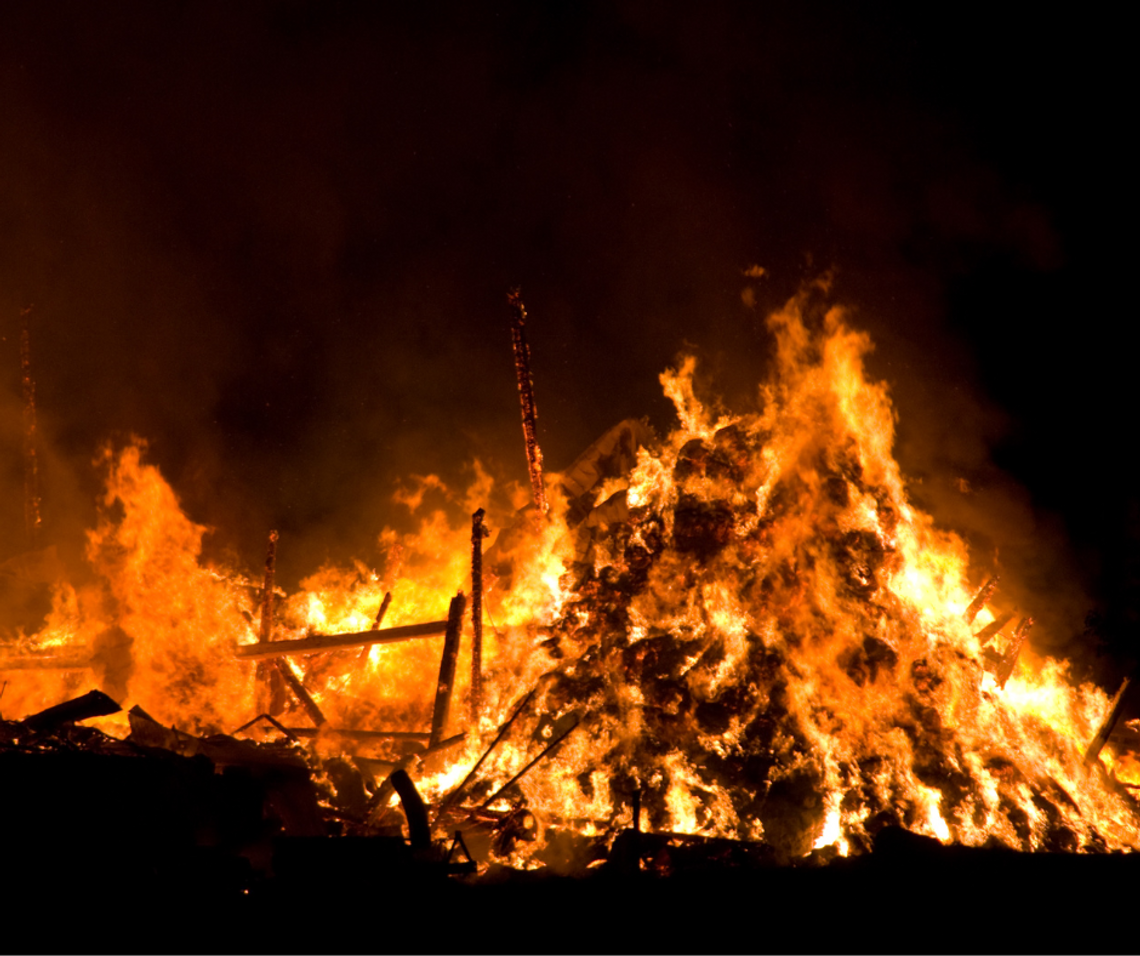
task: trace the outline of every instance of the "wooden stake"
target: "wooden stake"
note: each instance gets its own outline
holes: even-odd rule
[[[527,313],[521,298],[521,290],[517,288],[508,293],[508,303],[512,311],[512,341],[522,413],[522,422],[529,472],[535,504],[539,511],[544,514],[549,510],[545,491],[542,454],[537,441],[536,423],[537,415],[530,364],[530,354],[524,330]]]
[[[276,546],[278,539],[278,532],[271,529],[268,538],[261,603],[260,627],[258,644],[263,646],[271,644],[274,625],[274,595]],[[257,672],[258,686],[263,688],[264,706],[257,708],[271,714],[281,714],[285,704],[284,679],[280,669],[271,665],[258,665]]]
[[[480,508],[472,515],[472,567],[471,572],[473,640],[470,709],[470,720],[473,726],[477,720],[482,707],[482,642],[483,632],[482,609],[483,584],[482,579],[482,540],[490,533],[483,524],[484,509]]]
[[[433,714],[430,745],[438,744],[442,740],[450,715],[451,700],[462,624],[466,601],[464,594],[461,590],[451,601],[450,605]]]

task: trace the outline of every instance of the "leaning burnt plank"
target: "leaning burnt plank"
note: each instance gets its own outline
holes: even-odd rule
[[[980,631],[975,635],[979,642],[983,646],[996,636],[1009,621],[1013,619],[1014,613],[1008,613],[996,619]]]
[[[283,658],[278,658],[273,662],[281,676],[305,709],[310,718],[318,728],[328,722],[319,707],[293,671],[288,661]]]
[[[1089,765],[1096,759],[1107,741],[1124,707],[1128,689],[1131,683],[1131,677],[1126,677],[1114,697],[1104,721],[1088,747],[1084,756],[1084,762]]]
[[[42,732],[64,724],[119,712],[122,709],[118,703],[99,690],[93,690],[84,695],[46,709],[25,719],[23,723],[33,731]]]
[[[433,637],[447,633],[448,621],[444,620],[369,631],[330,635],[316,634],[300,639],[278,641],[266,644],[259,643],[239,646],[236,652],[237,658],[245,660],[256,660],[290,654],[311,654],[339,648],[356,647],[372,644],[394,643],[412,639]]]
[[[451,700],[462,625],[466,602],[465,594],[461,591],[451,600],[435,700],[430,743],[435,746],[442,740],[450,715]]]

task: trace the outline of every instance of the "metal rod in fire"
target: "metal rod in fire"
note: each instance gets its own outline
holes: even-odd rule
[[[31,306],[22,310],[23,324],[21,339],[21,370],[23,405],[24,443],[25,531],[27,545],[31,550],[37,547],[42,520],[40,509],[36,431],[35,385],[31,369],[30,334],[30,320]]]
[[[536,428],[537,416],[530,365],[530,354],[524,328],[527,315],[521,296],[521,290],[516,288],[508,293],[508,302],[512,312],[512,342],[522,410],[522,422],[529,472],[535,504],[541,513],[545,514],[548,510],[542,467],[542,454],[537,441]]]

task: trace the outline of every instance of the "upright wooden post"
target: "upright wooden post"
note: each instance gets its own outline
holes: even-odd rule
[[[472,515],[472,568],[471,572],[473,637],[470,718],[473,724],[477,719],[482,707],[482,598],[483,594],[482,571],[482,541],[489,533],[483,523],[484,509],[480,508]]]
[[[278,533],[275,529],[269,533],[266,555],[260,619],[259,644],[266,644],[272,641],[274,622],[275,560]],[[284,679],[274,663],[258,663],[256,674],[262,699],[258,707],[258,711],[276,715],[281,713],[285,704]]]
[[[515,289],[508,294],[508,302],[512,311],[512,341],[522,413],[522,423],[532,491],[536,507],[544,515],[548,510],[543,473],[543,457],[537,441],[536,423],[537,415],[530,365],[530,354],[524,330],[527,313],[521,297],[521,290]]]

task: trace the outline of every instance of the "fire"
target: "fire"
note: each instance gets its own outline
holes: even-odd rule
[[[982,581],[963,540],[912,505],[893,453],[895,413],[886,384],[869,380],[863,361],[872,344],[837,308],[818,310],[809,291],[768,319],[776,351],[755,412],[714,412],[695,394],[693,358],[660,376],[680,424],[665,437],[639,443],[632,468],[582,489],[569,475],[548,475],[549,514],[528,506],[526,488],[498,489],[478,463],[467,494],[455,494],[434,477],[416,478],[394,498],[420,520],[415,533],[381,532],[382,566],[320,567],[277,607],[274,639],[368,631],[388,591],[393,597],[384,628],[447,618],[450,597],[470,585],[471,532],[433,499],[470,512],[487,507],[484,687],[481,713],[468,715],[470,640],[461,644],[449,734],[468,729],[466,741],[416,769],[420,791],[434,803],[453,793],[528,691],[516,724],[484,761],[464,797],[493,813],[532,812],[539,827],[569,828],[600,839],[631,823],[635,796],[653,830],[762,841],[783,861],[817,852],[860,853],[882,826],[895,823],[944,841],[978,846],[993,840],[1025,850],[1136,848],[1136,805],[1081,756],[1110,705],[1102,690],[1072,683],[1063,663],[1022,650],[1009,674],[1011,633],[983,641],[977,634],[1007,611],[999,595],[969,623],[965,612]],[[88,537],[87,556],[97,580],[79,587],[60,582],[46,627],[24,643],[31,651],[87,650],[97,679],[126,706],[139,705],[159,722],[199,735],[231,731],[257,717],[259,666],[235,655],[236,648],[257,642],[262,600],[256,583],[235,569],[206,566],[201,558],[204,528],[190,520],[138,442],[100,457],[107,474],[102,518]],[[422,732],[431,724],[442,637],[291,657],[293,671],[332,729]],[[13,670],[5,710],[29,712],[76,690],[76,676]],[[404,753],[322,731],[311,746],[321,757],[345,752],[396,762]],[[1138,778],[1134,757],[1113,758],[1119,780]],[[297,725],[305,714],[291,698],[279,719]],[[125,733],[125,718],[102,718],[103,729]],[[526,846],[502,850],[514,862],[526,862]],[[535,766],[499,795],[495,792],[533,761]]]

